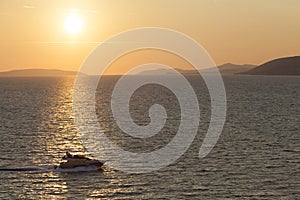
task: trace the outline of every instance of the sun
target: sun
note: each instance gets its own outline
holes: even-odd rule
[[[82,31],[83,25],[83,21],[81,17],[76,13],[71,13],[65,18],[64,25],[64,26],[67,32],[71,35],[76,35]]]

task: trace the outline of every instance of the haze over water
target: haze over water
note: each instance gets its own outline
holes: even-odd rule
[[[194,77],[188,77],[198,96],[201,113],[201,121],[197,137],[188,151],[175,163],[158,171],[146,174],[131,175],[106,167],[103,172],[66,173],[56,172],[0,172],[0,199],[7,199],[119,199],[251,199],[300,199],[300,161],[299,157],[300,149],[300,137],[299,133],[300,115],[300,77],[258,76],[225,76],[224,80],[227,94],[228,106],[225,127],[217,144],[209,155],[203,159],[198,158],[199,148],[208,125],[210,116],[210,102],[207,91],[202,80]],[[74,152],[84,152],[84,148],[77,134],[72,115],[72,100],[73,78],[0,78],[0,131],[1,135],[0,146],[0,167],[42,166],[53,166],[59,163],[66,150]],[[145,152],[160,147],[172,139],[180,121],[180,115],[176,100],[170,91],[165,88],[153,85],[145,86],[137,91],[131,100],[131,113],[135,122],[139,124],[146,124],[150,122],[145,113],[151,104],[159,103],[165,106],[168,113],[168,119],[162,132],[157,135],[155,140],[146,141],[142,140],[133,140],[121,134],[112,117],[106,101],[117,78],[113,76],[103,78],[104,87],[99,87],[97,98],[97,111],[100,124],[110,138],[127,150]]]

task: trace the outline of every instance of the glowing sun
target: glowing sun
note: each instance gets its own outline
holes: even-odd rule
[[[72,35],[75,35],[82,31],[83,25],[83,21],[81,17],[76,13],[71,13],[65,18],[64,25],[64,26],[67,32]]]

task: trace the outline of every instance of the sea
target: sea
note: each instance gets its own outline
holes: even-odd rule
[[[51,170],[59,164],[66,151],[93,157],[84,144],[77,128],[72,110],[74,77],[22,77],[14,78],[4,77],[0,78],[0,199],[177,199],[300,199],[300,76],[263,76],[229,75],[223,77],[227,99],[227,114],[223,130],[217,143],[209,154],[203,158],[198,157],[199,149],[209,126],[211,114],[211,102],[209,93],[202,78],[192,76],[186,77],[197,95],[200,109],[200,122],[197,134],[187,151],[178,159],[169,165],[146,173],[130,173],[113,168],[107,160],[102,171],[83,170],[70,172]],[[116,123],[112,114],[109,101],[115,84],[121,77],[115,76],[104,76],[99,83],[96,96],[96,108],[99,125],[109,139],[124,150],[137,153],[153,151],[162,148],[174,138],[181,120],[179,103],[172,91],[165,87],[154,84],[145,85],[136,90],[130,100],[130,112],[133,122],[140,126],[150,124],[148,111],[152,104],[161,104],[165,109],[168,117],[161,131],[152,137],[142,139],[133,137],[123,133]]]

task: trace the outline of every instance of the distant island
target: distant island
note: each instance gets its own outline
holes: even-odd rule
[[[0,72],[0,77],[47,77],[64,76],[76,76],[77,72],[75,71],[69,71],[54,69],[24,69],[20,70],[13,70],[4,72]]]
[[[247,64],[241,65],[229,63],[225,64],[224,64],[220,66],[218,66],[218,68],[221,74],[226,75],[231,75],[244,72],[247,71],[248,71],[255,68],[256,66],[257,65]]]
[[[241,65],[229,63],[228,63],[218,66],[218,68],[221,74],[224,75],[231,75],[247,71],[256,67],[255,65],[247,64]],[[152,70],[149,70],[138,73],[138,75],[171,75],[173,74],[172,70],[164,69],[156,69]],[[185,75],[194,75],[198,73],[198,71],[194,70],[189,70],[175,69],[179,72]],[[202,70],[205,71],[207,73],[212,73],[209,67],[208,69]]]
[[[292,57],[288,57],[276,59],[265,63],[255,68],[249,70],[245,72],[241,72],[240,74],[257,75],[300,75],[300,56],[296,56]]]
[[[68,71],[56,69],[24,69],[20,70],[14,70],[2,72],[0,72],[0,77],[46,77],[65,76],[76,76],[78,72],[74,71]],[[243,65],[239,65],[228,63],[218,67],[221,73],[222,74],[226,75],[227,74],[233,74],[242,72],[246,71],[255,67],[254,65],[249,65],[247,64]],[[152,69],[154,70],[149,70],[138,73],[137,75],[173,75],[172,70],[162,69]],[[197,71],[193,70],[186,70],[176,69],[181,73],[187,75],[192,75],[198,73]],[[209,72],[209,69],[205,71]]]
[[[293,57],[288,57],[276,59],[265,63],[256,67],[255,65],[248,64],[240,65],[229,63],[218,66],[219,71],[223,75],[233,75],[237,74],[254,75],[292,75],[296,76],[300,75],[300,56],[295,56]],[[138,73],[140,75],[173,75],[172,70],[160,69],[150,70]],[[182,70],[178,69],[176,70],[185,75],[193,75],[199,73],[195,70]],[[209,69],[202,70],[206,73],[210,73],[212,68],[207,68]]]
[[[300,56],[295,56],[293,57],[288,57],[272,60],[261,65],[257,66],[249,64],[240,65],[236,64],[228,63],[218,66],[219,71],[223,75],[234,75],[236,74],[253,75],[300,75]],[[74,71],[68,71],[56,69],[24,69],[20,70],[13,70],[4,72],[0,72],[0,77],[44,77],[67,76],[76,76],[78,72]],[[165,76],[174,74],[173,70],[165,69],[154,69],[152,70],[148,70],[139,72],[135,75],[160,75]],[[198,71],[194,70],[175,69],[179,72],[185,75],[193,75],[198,74]],[[206,73],[211,73],[212,68],[208,68],[202,71]]]

